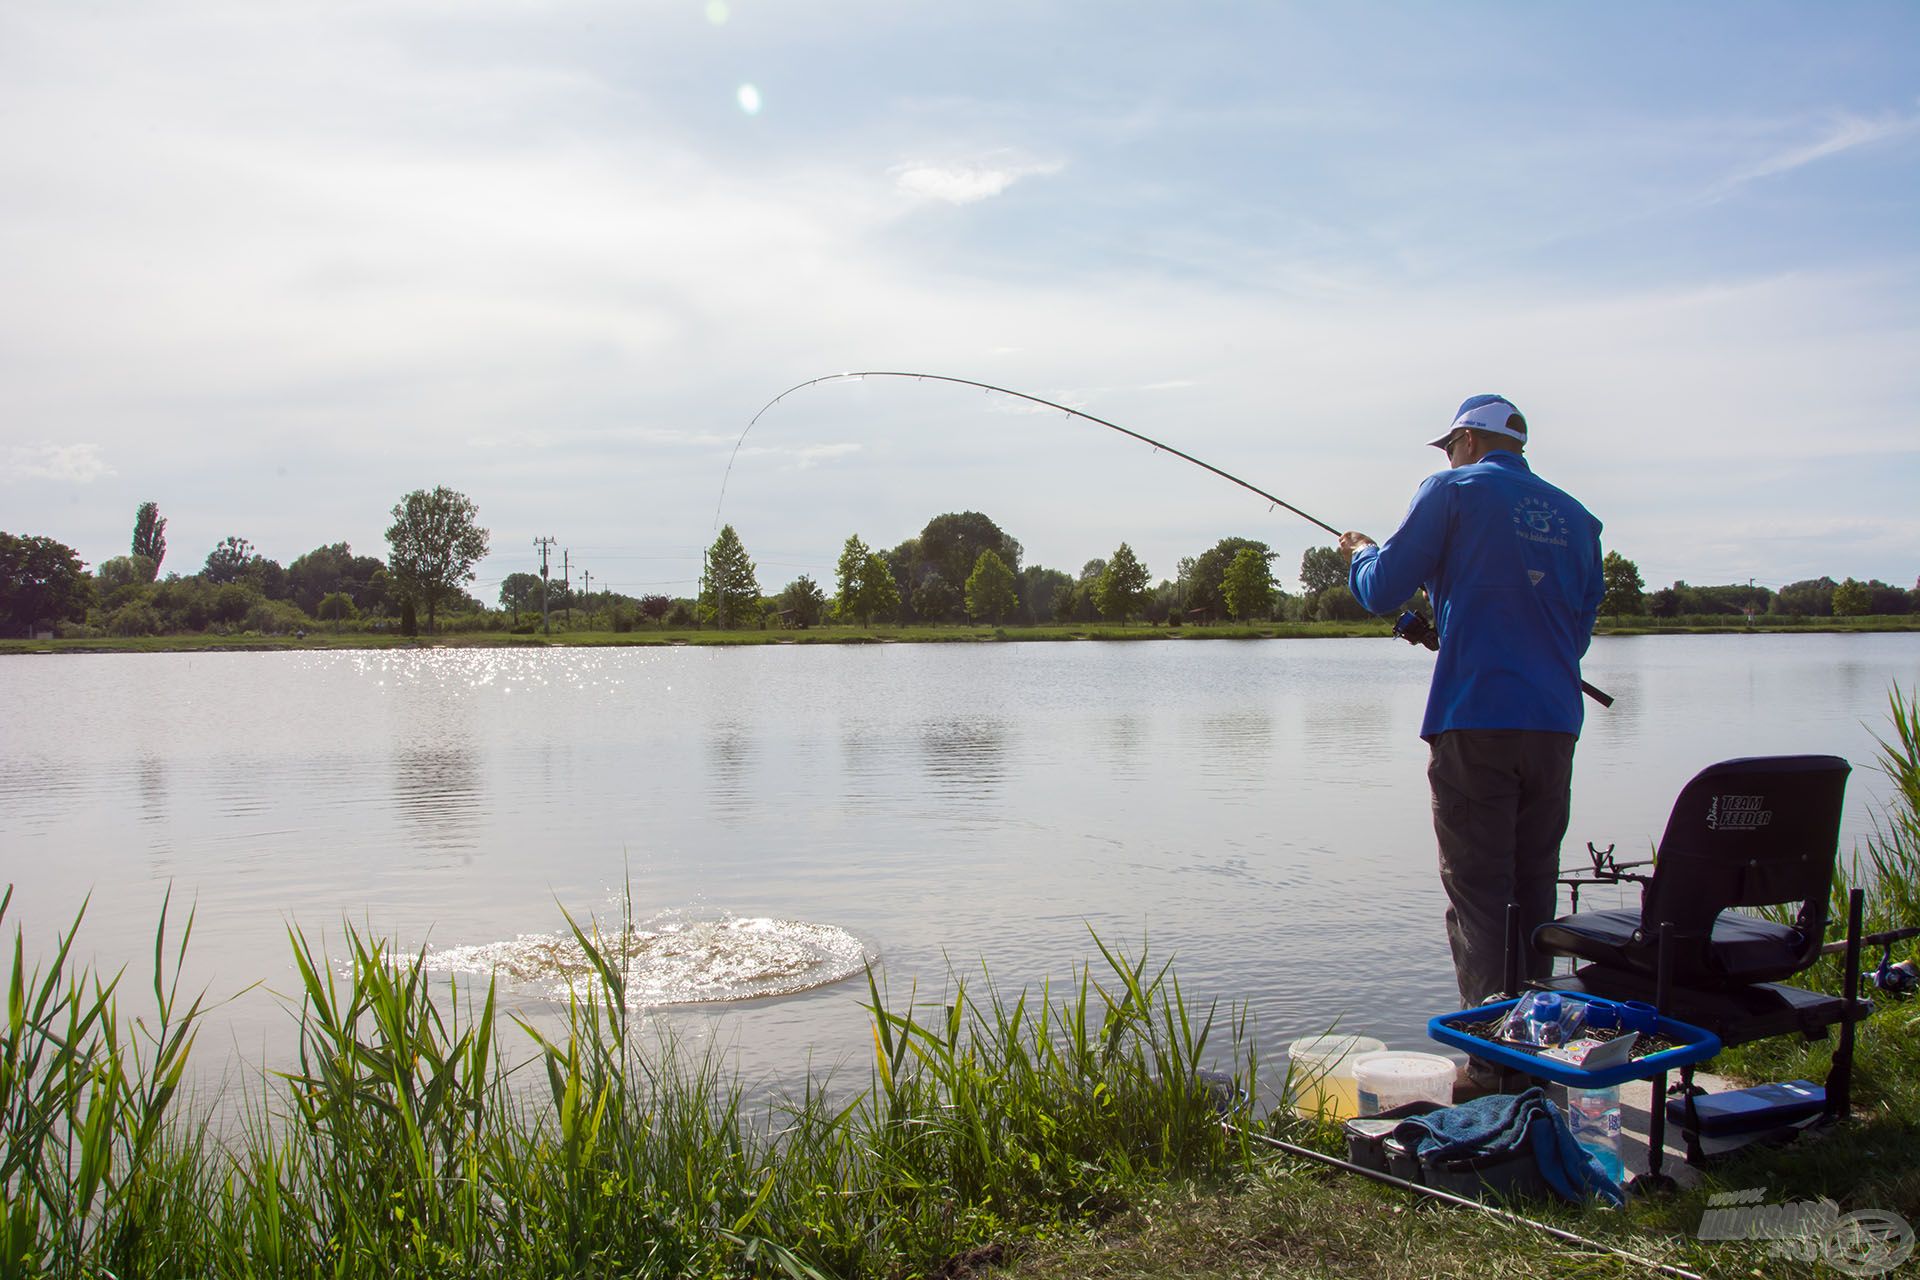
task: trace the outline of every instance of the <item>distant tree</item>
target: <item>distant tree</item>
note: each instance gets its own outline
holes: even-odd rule
[[[1253,547],[1243,547],[1234,557],[1222,579],[1221,592],[1230,616],[1237,620],[1245,621],[1270,615],[1273,603],[1274,586],[1268,556]]]
[[[856,533],[847,538],[836,566],[836,591],[835,596],[838,612],[844,617],[850,618],[858,616],[859,595],[871,550]]]
[[[285,569],[287,596],[303,611],[314,617],[320,600],[329,594],[345,590],[354,560],[349,544],[341,542],[318,547],[294,559]]]
[[[92,584],[75,550],[45,536],[18,536],[0,533],[0,626],[11,632],[30,633],[37,624],[84,619],[92,593]]]
[[[1834,589],[1831,600],[1833,616],[1864,616],[1869,613],[1872,603],[1872,594],[1869,586],[1849,576]]]
[[[975,620],[997,624],[1006,618],[1017,606],[1018,600],[1013,569],[993,549],[982,549],[965,583],[965,602],[968,613]]]
[[[733,526],[729,524],[724,526],[706,554],[699,599],[702,614],[723,629],[742,626],[758,621],[757,605],[760,595],[755,568]]]
[[[869,552],[864,570],[859,576],[854,611],[864,625],[876,620],[889,621],[895,618],[901,606],[899,591],[891,568],[883,556]]]
[[[1605,592],[1598,612],[1608,616],[1626,616],[1644,614],[1647,608],[1643,592],[1644,584],[1636,564],[1618,553],[1609,551],[1603,557],[1603,579]]]
[[[673,605],[673,600],[662,595],[652,594],[640,598],[638,609],[642,615],[657,623],[667,616]]]
[[[930,624],[950,617],[961,601],[960,593],[938,571],[929,571],[913,591],[910,603],[915,615]]]
[[[795,623],[802,626],[812,627],[820,622],[825,606],[825,597],[820,587],[807,575],[802,574],[782,591],[780,598],[780,607],[791,612]]]
[[[1022,552],[1021,545],[984,514],[969,511],[935,516],[923,529],[918,540],[920,560],[936,569],[951,583],[964,583],[970,576],[982,551],[991,549],[1009,570],[1018,574]]]
[[[506,575],[501,582],[499,600],[501,607],[510,610],[513,621],[517,624],[520,612],[538,607],[541,589],[541,582],[538,576],[529,572],[517,572]],[[662,613],[666,609],[663,602]]]
[[[1182,600],[1176,582],[1163,579],[1149,594],[1145,608],[1145,616],[1150,623],[1158,625],[1166,622],[1182,609]]]
[[[102,596],[110,597],[119,591],[129,587],[144,586],[153,582],[155,577],[153,562],[143,554],[111,558],[97,565],[94,574],[97,587]]]
[[[1865,584],[1870,594],[1869,613],[1873,615],[1898,615],[1912,612],[1911,596],[1904,590],[1876,579],[1870,579]]]
[[[207,556],[201,576],[216,584],[232,583],[244,576],[250,564],[257,556],[250,540],[230,535],[214,547]]]
[[[1236,555],[1243,549],[1252,548],[1271,561],[1275,554],[1264,542],[1235,537],[1222,538],[1216,545],[1190,561],[1182,561],[1183,576],[1178,583],[1188,611],[1205,609],[1218,616],[1226,613],[1225,601],[1220,589],[1226,570]]]
[[[1038,623],[1051,620],[1054,615],[1054,602],[1059,592],[1072,590],[1072,578],[1064,572],[1035,565],[1022,570],[1018,579],[1021,618],[1028,623]]]
[[[1347,563],[1335,546],[1310,547],[1303,554],[1299,577],[1307,594],[1313,595],[1348,583]]]
[[[1776,596],[1777,608],[1782,613],[1803,616],[1831,616],[1833,611],[1832,598],[1837,585],[1832,578],[1824,576],[1818,579],[1798,581],[1782,588]]]
[[[144,557],[152,562],[154,576],[164,558],[166,547],[164,533],[167,521],[159,513],[156,503],[149,501],[140,504],[136,512],[136,519],[131,542],[131,555],[138,557]]]
[[[1123,622],[1144,612],[1151,579],[1147,569],[1138,559],[1128,543],[1122,542],[1109,560],[1096,585],[1095,602],[1101,614],[1110,621]]]
[[[477,524],[477,506],[464,495],[443,486],[409,493],[391,509],[394,523],[385,531],[390,550],[388,568],[396,588],[406,604],[417,610],[423,604],[427,612],[428,634],[432,634],[441,601],[458,595],[474,576],[473,565],[488,552],[489,532]]]
[[[1369,616],[1367,610],[1362,607],[1346,585],[1342,584],[1323,591],[1314,601],[1312,616],[1316,621],[1359,621]]]
[[[357,610],[350,595],[343,592],[332,592],[321,598],[312,612],[314,617],[322,621],[334,621],[336,634],[340,629],[340,623],[356,616]]]

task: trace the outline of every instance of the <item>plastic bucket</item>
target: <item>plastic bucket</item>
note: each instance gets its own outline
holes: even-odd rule
[[[1386,1050],[1384,1042],[1371,1037],[1349,1034],[1331,1034],[1298,1039],[1289,1046],[1290,1071],[1289,1079],[1293,1110],[1304,1116],[1319,1116],[1335,1122],[1359,1115],[1359,1101],[1354,1071],[1356,1060],[1362,1055]]]
[[[1451,1104],[1456,1068],[1452,1059],[1429,1053],[1388,1050],[1361,1055],[1353,1063],[1358,1112],[1362,1116],[1374,1115],[1415,1101],[1430,1101],[1444,1106]]]

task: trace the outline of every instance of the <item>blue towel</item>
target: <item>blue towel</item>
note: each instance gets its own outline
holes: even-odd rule
[[[1446,1160],[1511,1154],[1529,1148],[1546,1182],[1562,1198],[1576,1202],[1592,1194],[1616,1207],[1624,1205],[1624,1191],[1575,1140],[1563,1116],[1537,1086],[1516,1095],[1488,1095],[1466,1103],[1402,1121],[1394,1136],[1420,1157]]]

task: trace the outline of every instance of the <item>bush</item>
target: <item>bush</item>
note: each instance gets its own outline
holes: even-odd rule
[[[137,600],[125,604],[115,610],[107,620],[106,629],[110,635],[124,637],[137,637],[158,634],[162,629],[161,619],[154,609],[143,602]]]
[[[247,610],[242,623],[244,631],[268,635],[280,635],[304,630],[313,625],[310,619],[291,602],[261,599]]]

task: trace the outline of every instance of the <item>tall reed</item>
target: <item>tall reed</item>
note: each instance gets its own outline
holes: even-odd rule
[[[340,960],[293,928],[288,938],[299,977],[297,1062],[262,1077],[264,1089],[225,1140],[174,1108],[203,1004],[180,999],[176,976],[192,922],[170,949],[165,909],[155,939],[154,1015],[129,1028],[117,1009],[118,985],[73,963],[71,929],[44,966],[28,971],[18,928],[0,1082],[6,1127],[0,1223],[0,1276],[517,1276],[886,1275],[926,1273],[966,1249],[1106,1212],[1161,1178],[1223,1170],[1248,1157],[1224,1135],[1204,1064],[1215,1051],[1248,1080],[1255,1069],[1242,1015],[1190,1008],[1170,970],[1095,942],[1104,968],[1082,967],[1066,987],[1008,997],[984,974],[937,1005],[891,1003],[873,973],[867,986],[875,1057],[864,1087],[842,1089],[809,1073],[792,1094],[752,1109],[740,1084],[712,1054],[688,1061],[671,1041],[645,1043],[630,1023],[624,950],[573,924],[595,977],[570,997],[564,1032],[546,1032],[518,1018],[533,1056],[513,1069],[495,1038],[496,992],[433,982],[423,952],[404,956],[348,927]],[[515,1087],[511,1074],[544,1075],[545,1090]]]

